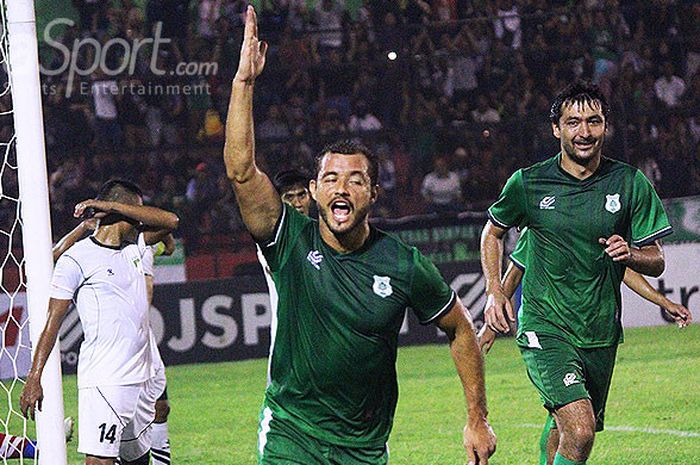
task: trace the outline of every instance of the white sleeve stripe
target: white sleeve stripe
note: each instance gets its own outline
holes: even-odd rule
[[[642,238],[632,241],[634,245],[644,245],[652,240],[659,239],[657,238],[663,237],[672,233],[672,226],[668,225],[660,230],[646,236]]]
[[[511,225],[508,225],[500,221],[492,214],[490,210],[487,213],[489,218],[495,225],[505,229],[508,229],[512,227]]]
[[[278,241],[286,218],[286,209],[284,205],[282,205],[282,214],[276,232],[275,230],[274,240],[264,246],[267,248],[274,246]]]
[[[455,301],[457,296],[455,291],[453,289],[451,296],[448,302],[434,315],[430,318],[424,321],[420,321],[421,324],[425,325],[435,320],[440,317],[447,312],[451,308]]]
[[[516,259],[511,255],[510,254],[510,259],[516,266],[522,270],[525,270],[525,265]]]

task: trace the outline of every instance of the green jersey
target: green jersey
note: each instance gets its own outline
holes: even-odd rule
[[[515,226],[528,228],[528,241],[524,253],[523,297],[519,320],[519,335],[529,332],[564,336],[575,346],[583,348],[605,347],[617,344],[621,337],[621,300],[620,287],[625,267],[609,258],[598,240],[617,234],[635,246],[641,247],[671,233],[672,229],[661,202],[649,181],[637,168],[604,157],[597,171],[585,180],[580,180],[565,172],[560,166],[561,154],[517,172],[507,182],[498,200],[489,208],[490,221],[503,228]]]
[[[407,306],[411,307],[422,324],[433,322],[452,308],[456,295],[445,282],[436,267],[415,248],[407,246],[395,237],[373,228],[367,241],[360,249],[348,254],[341,254],[325,244],[320,235],[318,222],[300,214],[293,208],[285,205],[274,238],[267,244],[261,244],[261,249],[270,269],[279,300],[274,320],[266,403],[273,415],[291,422],[307,434],[330,443],[350,447],[372,447],[384,445],[389,437],[398,395],[395,366],[398,336]]]

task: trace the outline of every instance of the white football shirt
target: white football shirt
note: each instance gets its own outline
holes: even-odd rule
[[[58,259],[53,273],[51,297],[64,300],[72,299],[76,306],[86,339],[82,343],[78,363],[78,388],[112,385],[125,385],[143,382],[151,377],[151,350],[146,287],[142,262],[146,247],[143,235],[139,235],[137,243],[120,248],[103,245],[91,236],[76,243]]]
[[[151,352],[152,364],[152,376],[160,370],[164,370],[164,363],[161,356],[152,330],[150,324],[150,319],[149,324],[150,339],[152,354]],[[154,277],[154,258],[157,248],[157,244],[147,246],[143,258],[143,265],[144,275]]]

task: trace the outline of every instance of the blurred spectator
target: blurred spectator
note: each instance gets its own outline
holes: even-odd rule
[[[113,147],[118,146],[121,141],[121,129],[118,120],[117,100],[120,90],[115,79],[108,76],[99,68],[94,72],[91,90],[94,108],[96,144],[98,148]]]
[[[489,106],[489,102],[487,97],[482,94],[477,99],[477,106],[471,113],[472,118],[474,122],[481,123],[492,124],[499,123],[501,119],[499,114],[496,109]]]
[[[276,105],[271,105],[268,110],[266,119],[256,127],[256,136],[262,139],[281,139],[289,137],[290,133],[287,124],[284,120],[278,106]]]
[[[424,177],[421,189],[421,193],[424,199],[427,203],[429,212],[438,213],[444,213],[457,212],[462,210],[462,197],[459,177],[456,172],[450,171],[447,159],[443,157],[437,157],[434,161],[434,170]]]
[[[501,40],[508,46],[514,49],[520,49],[522,42],[522,37],[521,20],[519,13],[518,6],[514,0],[497,0],[496,18],[494,21],[494,33],[497,39]]]
[[[685,90],[685,83],[683,79],[675,75],[673,64],[669,62],[665,62],[663,65],[663,75],[656,80],[654,87],[657,98],[663,102],[668,107],[678,107],[679,101]]]
[[[377,131],[382,129],[382,125],[378,118],[370,112],[368,105],[364,101],[360,100],[355,105],[355,109],[349,120],[348,129],[351,132],[362,132]]]

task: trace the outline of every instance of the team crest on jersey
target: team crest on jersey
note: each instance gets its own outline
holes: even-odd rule
[[[606,200],[605,209],[611,213],[617,213],[621,208],[620,198],[620,194],[606,195]]]
[[[390,277],[384,276],[380,276],[374,275],[373,278],[374,278],[373,289],[374,293],[383,298],[385,298],[389,296],[393,293],[393,289],[390,283]]]

